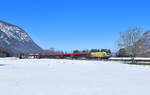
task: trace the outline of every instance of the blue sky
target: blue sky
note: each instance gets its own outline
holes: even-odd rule
[[[149,5],[150,1],[142,0],[2,0],[0,7],[0,20],[2,20],[19,26],[23,28],[33,39],[38,45],[45,49],[51,48],[52,47],[61,50],[85,49],[98,48],[109,48],[115,51],[115,42],[118,38],[120,32],[126,29],[131,26],[139,26],[145,30],[150,30],[150,7]]]

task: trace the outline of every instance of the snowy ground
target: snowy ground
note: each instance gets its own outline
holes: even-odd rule
[[[38,60],[40,59],[29,59],[21,60],[13,58],[8,58],[6,59],[0,59],[0,95],[149,95],[150,93],[150,66],[142,66],[132,65],[122,64],[118,62],[109,62],[99,61],[73,60],[75,61],[69,60],[44,59]]]
[[[112,57],[108,59],[112,60],[132,60],[132,58],[130,57]],[[150,58],[140,57],[135,57],[134,60],[149,61],[150,61]]]

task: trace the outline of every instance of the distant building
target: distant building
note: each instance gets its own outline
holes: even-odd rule
[[[40,58],[40,54],[38,53],[32,53],[28,55],[28,58],[31,59],[39,59]]]

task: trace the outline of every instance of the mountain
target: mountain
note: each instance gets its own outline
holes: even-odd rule
[[[19,27],[15,25],[10,24],[3,21],[0,21],[0,45],[1,47],[5,47],[13,52],[13,53],[18,54],[22,53],[26,54],[36,52],[40,52],[42,50],[30,37],[24,30]]]
[[[149,50],[146,51],[150,52],[150,36],[150,31],[148,31],[144,33],[141,39],[143,40],[143,44],[142,45],[145,49],[149,49]]]
[[[142,45],[139,47],[138,54],[140,56],[150,57],[150,31],[146,31],[148,32],[145,32],[140,40],[142,40]]]

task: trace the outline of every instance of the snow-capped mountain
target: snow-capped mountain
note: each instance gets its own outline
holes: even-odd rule
[[[9,49],[15,53],[18,54],[23,53],[28,54],[26,53],[39,52],[42,50],[38,45],[33,42],[33,41],[25,31],[19,27],[5,22],[4,21],[0,21],[0,46],[5,47]]]

